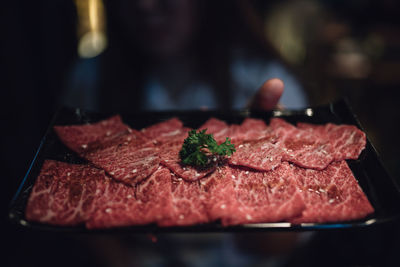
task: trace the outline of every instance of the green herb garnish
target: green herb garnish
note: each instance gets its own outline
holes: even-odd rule
[[[190,130],[188,137],[184,141],[182,148],[179,154],[183,164],[198,167],[204,168],[223,160],[224,156],[229,156],[236,151],[234,146],[231,142],[230,138],[226,137],[226,141],[219,145],[217,143],[212,134],[207,134],[205,129],[198,132],[195,130]]]

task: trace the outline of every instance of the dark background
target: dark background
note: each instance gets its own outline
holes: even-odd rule
[[[26,172],[49,122],[59,105],[59,96],[68,84],[68,77],[79,57],[77,53],[77,14],[74,2],[64,0],[46,1],[6,1],[0,10],[1,27],[0,58],[1,78],[0,82],[2,127],[1,150],[2,183],[1,190],[3,242],[8,248],[2,257],[6,266],[88,265],[101,264],[109,266],[109,262],[99,260],[97,256],[105,247],[115,251],[113,255],[120,258],[119,245],[114,246],[106,237],[94,237],[99,240],[78,236],[61,236],[54,233],[26,232],[9,224],[6,219],[8,205],[19,183]],[[255,18],[268,22],[264,25],[273,25],[276,31],[265,39],[271,43],[294,34],[302,45],[301,55],[296,57],[287,56],[284,48],[277,51],[284,62],[295,74],[306,90],[311,105],[326,104],[340,97],[347,97],[392,177],[399,182],[400,176],[399,136],[400,108],[399,91],[400,79],[400,48],[399,5],[395,0],[341,1],[251,1]],[[326,259],[328,265],[363,266],[396,266],[399,261],[395,251],[400,247],[398,224],[393,224],[385,227],[341,233],[331,232],[319,234],[306,246],[296,250],[289,259],[289,263],[300,263],[317,266],[320,259]],[[159,255],[168,256],[162,251],[168,244],[168,238],[161,237],[156,245],[141,236],[136,236],[145,249],[159,251]],[[289,30],[282,28],[282,18],[297,26]],[[132,251],[139,251],[130,242]],[[170,262],[174,262],[174,257],[169,257]],[[103,246],[92,245],[103,242]]]

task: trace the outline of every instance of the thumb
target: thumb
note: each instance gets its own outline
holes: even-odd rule
[[[271,110],[276,108],[283,93],[284,88],[284,84],[282,80],[275,78],[267,80],[260,88],[253,98],[250,104],[251,108],[262,110]]]

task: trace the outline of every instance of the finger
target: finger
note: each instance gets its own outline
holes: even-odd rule
[[[282,80],[275,78],[268,80],[264,83],[256,94],[251,104],[251,107],[256,109],[265,110],[271,110],[275,108],[279,107],[278,104],[284,90],[284,84]]]

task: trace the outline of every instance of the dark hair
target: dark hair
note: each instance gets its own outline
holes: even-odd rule
[[[231,63],[231,50],[234,44],[239,44],[251,52],[267,59],[279,57],[265,39],[262,30],[262,22],[257,20],[256,14],[252,14],[246,1],[231,1],[227,0],[211,1],[199,1],[200,26],[191,46],[196,58],[196,71],[214,90],[219,108],[224,109],[230,109],[232,105],[232,79],[229,67]],[[127,109],[131,110],[143,108],[142,104],[144,76],[149,66],[147,58],[140,51],[138,45],[127,36],[125,27],[118,21],[117,6],[120,0],[105,2],[107,13],[109,46],[101,60],[101,108],[107,110],[116,110]]]

